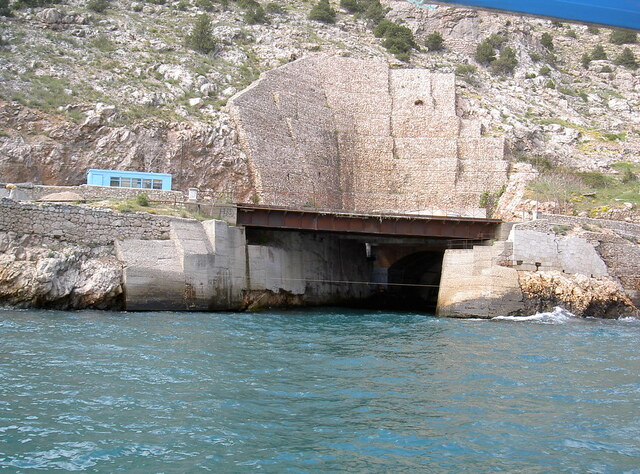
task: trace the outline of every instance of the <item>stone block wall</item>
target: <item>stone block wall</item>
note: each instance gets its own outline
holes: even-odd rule
[[[230,100],[230,110],[238,128],[241,144],[247,153],[256,191],[262,204],[317,207],[359,211],[388,211],[455,210],[468,214],[478,207],[483,192],[496,193],[507,180],[508,164],[504,159],[502,138],[481,137],[479,122],[460,120],[455,111],[455,80],[452,74],[435,74],[419,69],[391,70],[386,63],[345,58],[314,56],[295,61],[266,74],[256,83]]]
[[[178,191],[112,187],[90,185],[68,186],[55,186],[24,184],[18,184],[17,187],[18,194],[17,199],[22,200],[47,200],[47,196],[54,194],[66,192],[72,192],[79,195],[84,201],[94,201],[112,199],[135,199],[137,195],[144,193],[153,201],[173,202],[180,203],[184,201],[185,197],[183,193]],[[9,196],[9,191],[4,185],[0,185],[0,198]]]
[[[169,239],[169,225],[171,218],[140,213],[120,213],[77,206],[56,204],[36,204],[0,199],[0,231],[11,232],[18,234],[32,234],[56,238],[62,241],[98,245],[106,245],[111,244],[116,240],[130,239],[155,240]]]

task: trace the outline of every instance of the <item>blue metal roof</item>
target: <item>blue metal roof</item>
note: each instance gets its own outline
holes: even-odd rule
[[[406,0],[420,7],[426,7],[432,4],[444,4],[474,7],[526,14],[530,15],[617,27],[640,30],[640,0],[458,0],[452,1]]]

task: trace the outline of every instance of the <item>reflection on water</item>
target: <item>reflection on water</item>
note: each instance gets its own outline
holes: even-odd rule
[[[236,472],[261,468],[270,472],[365,471],[474,471],[478,470],[640,472],[640,378],[638,374],[640,323],[634,320],[581,320],[559,310],[534,317],[485,321],[440,319],[414,314],[327,309],[310,311],[266,312],[253,314],[60,312],[0,311],[0,466],[19,469],[33,468],[102,471],[179,472],[201,470]]]

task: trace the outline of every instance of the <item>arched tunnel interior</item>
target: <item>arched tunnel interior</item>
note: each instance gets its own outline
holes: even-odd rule
[[[420,250],[399,258],[386,268],[386,284],[384,280],[384,269],[378,271],[380,284],[375,293],[368,301],[368,306],[374,306],[379,308],[416,311],[434,313],[436,308],[444,254],[444,250]]]

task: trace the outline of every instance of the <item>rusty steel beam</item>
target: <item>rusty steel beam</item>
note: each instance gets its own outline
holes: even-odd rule
[[[299,230],[411,237],[436,237],[450,239],[485,240],[495,237],[500,220],[490,219],[438,216],[430,216],[399,214],[395,215],[385,214],[365,214],[279,208],[264,206],[255,206],[241,204],[237,206],[237,225],[256,228]]]

